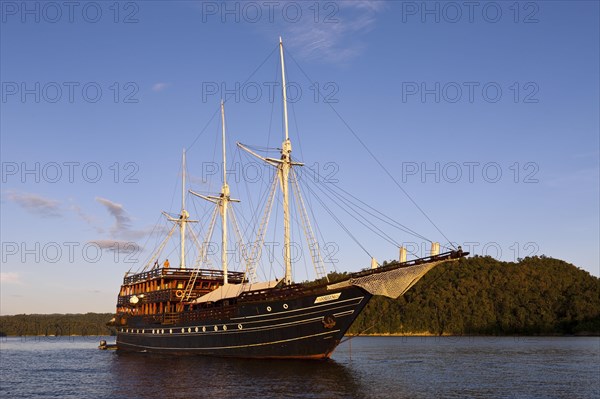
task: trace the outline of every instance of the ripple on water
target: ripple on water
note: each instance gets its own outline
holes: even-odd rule
[[[216,397],[220,399],[259,398],[430,398],[435,397],[458,398],[597,398],[600,388],[597,377],[600,373],[600,338],[426,337],[360,337],[340,346],[330,361],[280,361],[207,358],[195,356],[160,356],[148,354],[119,354],[113,351],[99,351],[96,346],[101,337],[91,338],[68,338],[36,339],[5,338],[0,340],[0,398],[74,398],[81,399],[177,398]]]

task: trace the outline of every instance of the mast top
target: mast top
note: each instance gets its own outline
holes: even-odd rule
[[[186,189],[185,185],[186,181],[186,150],[184,147],[182,150],[182,193],[181,208],[182,216],[185,212],[185,199]]]
[[[280,35],[279,49],[280,47],[280,60],[281,64],[282,82],[283,110],[284,108],[284,120],[285,140],[287,141],[289,140],[288,125],[287,97],[287,89],[286,85],[285,72],[284,57],[282,40]]]
[[[223,186],[223,195],[229,195],[228,184],[227,186],[226,165],[226,148],[225,129],[226,131],[225,125],[224,106],[224,102],[222,98],[221,100],[220,106],[221,110],[222,132],[222,152]]]

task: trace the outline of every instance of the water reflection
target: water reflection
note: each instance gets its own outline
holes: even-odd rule
[[[274,398],[297,397],[324,398],[362,398],[367,396],[363,388],[351,369],[333,360],[323,361],[228,359],[194,356],[178,357],[136,353],[117,353],[111,364],[111,372],[113,392],[111,396],[115,398],[130,398],[132,393],[140,397],[191,398],[201,396],[227,398],[259,398],[270,397]]]
[[[278,361],[225,359],[190,356],[161,356],[146,354],[118,354],[113,351],[99,351],[96,343],[86,339],[69,337],[60,339],[9,338],[0,340],[0,398],[20,399],[41,398],[81,399],[210,398],[366,398],[407,399],[440,397],[449,398],[526,398],[535,397],[569,399],[597,398],[600,390],[599,374],[600,338],[535,337],[531,338],[513,337],[496,338],[480,337],[425,338],[415,337],[358,338],[340,346],[330,361]]]

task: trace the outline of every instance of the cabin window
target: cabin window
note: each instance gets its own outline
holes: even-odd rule
[[[177,289],[183,289],[183,284],[182,282],[178,282],[177,285]]]

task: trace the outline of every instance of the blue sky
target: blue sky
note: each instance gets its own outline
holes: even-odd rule
[[[599,276],[599,7],[597,2],[479,2],[468,7],[461,2],[194,2],[190,1],[80,2],[71,9],[60,2],[2,2],[0,31],[2,192],[1,199],[1,314],[112,311],[123,273],[140,267],[131,260],[145,261],[169,225],[159,213],[163,210],[176,214],[179,209],[181,148],[187,148],[189,187],[205,193],[219,191],[219,175],[210,174],[219,161],[219,100],[225,96],[228,140],[232,195],[243,200],[237,211],[243,231],[267,185],[267,169],[260,169],[264,178],[251,180],[250,158],[235,147],[235,141],[266,147],[279,147],[283,138],[277,47],[280,34],[286,49],[286,74],[290,83],[290,128],[294,158],[319,171],[321,187],[340,187],[430,240],[462,244],[473,253],[511,260],[533,254],[560,258]],[[329,248],[338,270],[357,270],[370,265],[370,256],[339,228],[315,199],[307,198],[319,223],[319,241]],[[380,262],[397,258],[397,246],[372,233],[334,206],[330,207],[362,246]],[[428,242],[380,224],[386,235],[418,255],[427,256]],[[205,231],[211,207],[188,197],[188,210]],[[266,241],[280,242],[282,217],[272,217]],[[310,259],[298,258],[295,280],[309,279]],[[281,277],[280,261],[267,261],[263,277]],[[179,263],[175,243],[165,250],[172,263]],[[130,254],[130,242],[142,248]],[[292,239],[302,242],[298,227]],[[403,193],[407,192],[425,215]]]

